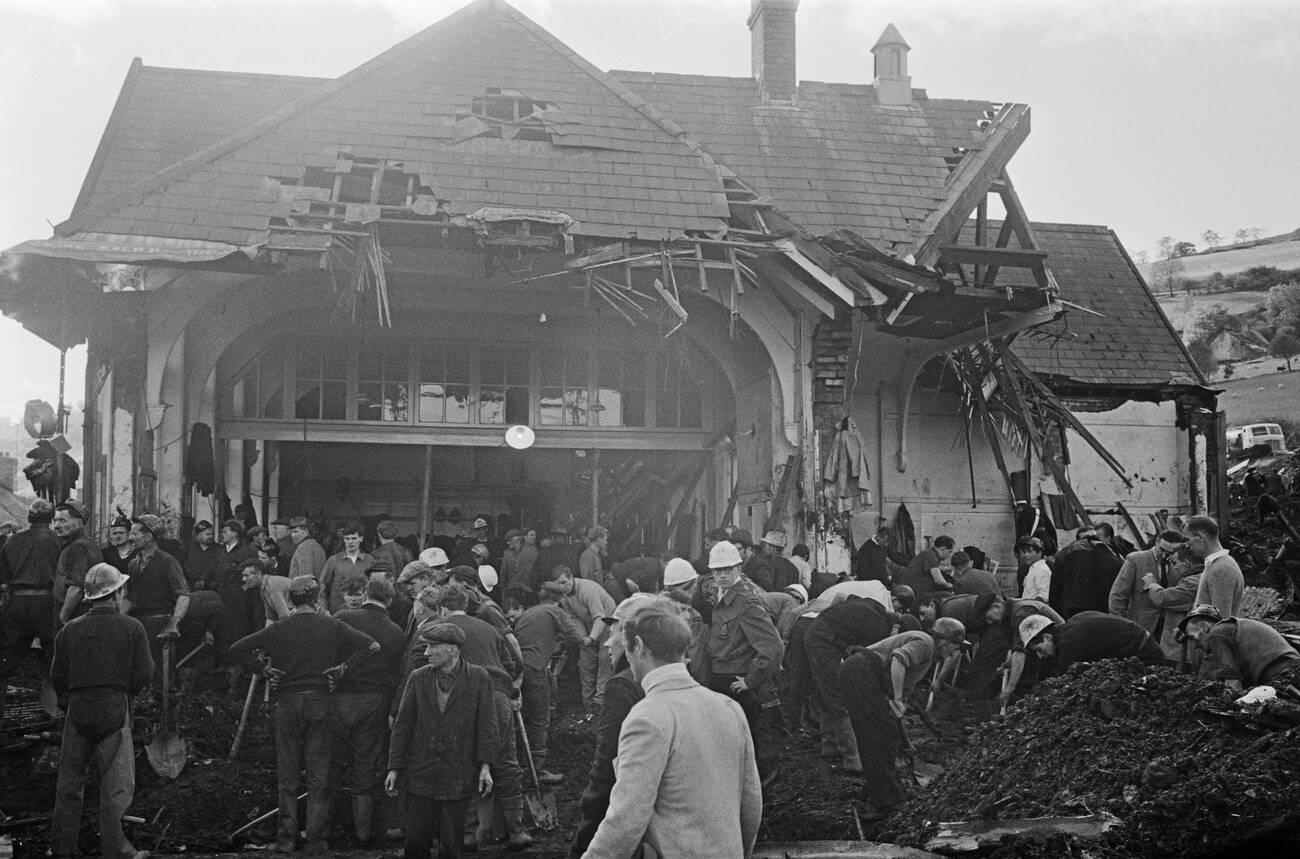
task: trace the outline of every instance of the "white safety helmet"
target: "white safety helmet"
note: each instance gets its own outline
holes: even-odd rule
[[[739,566],[744,562],[737,547],[729,541],[720,541],[714,545],[710,551],[708,565],[711,570],[724,569]]]
[[[670,587],[688,583],[696,580],[700,577],[690,562],[682,558],[673,558],[666,563],[663,575],[663,582],[665,587]]]
[[[499,577],[495,568],[490,565],[484,564],[479,566],[477,570],[479,579],[482,587],[485,592],[494,589],[498,583]]]
[[[449,565],[449,559],[445,551],[441,548],[436,546],[427,548],[420,552],[418,559],[431,568],[441,567]]]
[[[1022,642],[1026,646],[1046,629],[1054,624],[1052,619],[1040,614],[1036,614],[1025,618],[1019,626],[1019,632]]]

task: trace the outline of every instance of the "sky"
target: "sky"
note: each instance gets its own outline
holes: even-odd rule
[[[894,22],[909,43],[911,81],[934,96],[1028,103],[1032,110],[1032,131],[1009,170],[1031,219],[1109,225],[1133,252],[1153,251],[1162,235],[1195,242],[1210,228],[1225,236],[1253,226],[1270,235],[1300,228],[1300,172],[1293,160],[1300,124],[1292,99],[1300,76],[1300,2],[1280,0],[801,0],[798,21],[798,74],[804,80],[871,83],[871,47],[887,23]],[[147,65],[336,77],[469,2],[465,0],[0,0],[0,189],[0,249],[51,234],[51,227],[68,216],[133,56]],[[600,68],[740,76],[749,74],[748,0],[513,0],[516,6]],[[0,322],[0,416],[18,416],[28,398],[56,399],[58,352],[4,318]],[[84,357],[80,348],[69,355],[69,401],[81,398]]]

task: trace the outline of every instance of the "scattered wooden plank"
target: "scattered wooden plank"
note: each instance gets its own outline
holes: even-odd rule
[[[928,850],[944,853],[971,853],[996,845],[1008,837],[1025,836],[1065,835],[1083,839],[1097,838],[1121,822],[1118,818],[1105,812],[1084,817],[1051,817],[994,821],[960,821],[939,823],[936,833],[925,845]]]
[[[939,859],[939,854],[893,844],[867,841],[810,841],[787,843],[760,843],[756,845],[752,854],[753,859]]]

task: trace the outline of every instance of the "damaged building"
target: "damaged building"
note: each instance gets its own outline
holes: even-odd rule
[[[70,217],[52,235],[13,247],[0,295],[3,311],[60,349],[87,344],[84,495],[101,530],[115,509],[168,514],[180,531],[246,502],[259,520],[304,513],[327,521],[392,519],[422,538],[465,531],[476,515],[550,531],[609,524],[614,554],[673,548],[695,556],[705,530],[729,522],[759,533],[775,527],[816,548],[822,569],[846,569],[847,547],[905,508],[918,539],[946,532],[1008,563],[1016,530],[1036,512],[1059,526],[1100,519],[1153,532],[1152,516],[1219,510],[1223,426],[1209,390],[1113,232],[1104,227],[1033,222],[1011,181],[1012,159],[1031,129],[1026,104],[935,98],[911,84],[907,43],[891,24],[862,60],[864,84],[798,81],[795,63],[796,0],[754,0],[749,21],[753,75],[730,77],[600,71],[503,0],[478,0],[335,80],[132,65]]]

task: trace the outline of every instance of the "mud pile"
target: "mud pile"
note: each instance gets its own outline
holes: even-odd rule
[[[884,825],[878,838],[921,846],[939,821],[1081,815],[1108,812],[1123,822],[1087,850],[1094,857],[1204,857],[1236,852],[1248,847],[1272,851],[1300,832],[1300,731],[1236,714],[1222,685],[1205,683],[1167,668],[1153,669],[1133,660],[1077,666],[1068,675],[1044,682],[1031,695],[974,734],[969,745],[948,759],[946,772]],[[1075,855],[1038,842],[1013,845],[997,852],[1001,856]]]

